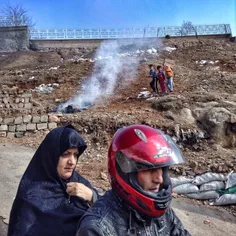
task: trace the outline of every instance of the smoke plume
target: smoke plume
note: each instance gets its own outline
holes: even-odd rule
[[[130,52],[124,52],[124,45],[120,44],[116,41],[104,41],[101,45],[96,55],[95,60],[95,64],[93,70],[92,76],[82,83],[81,89],[74,97],[59,107],[57,111],[62,111],[69,105],[75,105],[82,108],[95,104],[100,101],[112,95],[116,86],[118,82],[123,85],[127,85],[130,81],[136,79],[136,73],[139,60],[137,54]]]

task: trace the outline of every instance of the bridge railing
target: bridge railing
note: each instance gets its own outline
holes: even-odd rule
[[[165,37],[166,35],[173,36],[180,36],[183,31],[181,26],[165,26],[161,27],[156,27],[134,28],[89,28],[82,28],[50,29],[49,28],[43,29],[34,29],[30,28],[29,33],[30,39],[43,39],[41,40],[50,39],[98,39],[131,38],[144,38]],[[188,36],[195,35],[195,31],[199,35],[208,35],[227,34],[231,34],[231,29],[229,24],[217,24],[213,25],[194,25],[195,30],[189,30],[184,36]],[[4,16],[0,16],[0,26],[6,26],[25,25],[23,17],[19,17],[16,19]]]
[[[156,27],[134,28],[120,28],[116,29],[112,28],[102,29],[93,28],[89,29],[74,28],[70,29],[30,29],[30,38],[33,39],[103,39],[126,38],[143,38],[143,37],[147,38],[152,37],[165,37],[166,35],[173,36],[181,36],[181,26],[170,26],[166,27]],[[195,28],[198,35],[208,35],[227,34],[231,34],[231,29],[229,24],[218,24],[216,25],[196,25]],[[186,35],[195,35],[195,31],[191,31]]]

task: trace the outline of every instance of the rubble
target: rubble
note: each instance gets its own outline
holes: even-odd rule
[[[171,53],[173,51],[177,49],[173,47],[172,47],[164,47],[163,50]]]
[[[31,90],[39,93],[51,93],[54,89],[58,87],[59,85],[58,83],[54,83],[52,84],[42,84],[37,87],[35,87],[35,89]]]
[[[143,91],[139,93],[137,97],[138,98],[147,98],[151,97],[151,93],[148,91]]]

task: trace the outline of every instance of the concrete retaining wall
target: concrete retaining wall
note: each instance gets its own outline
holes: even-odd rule
[[[35,116],[30,115],[18,116],[19,117],[1,118],[0,116],[0,137],[6,137],[13,138],[15,137],[19,138],[25,136],[29,136],[32,134],[42,130],[50,130],[57,127],[58,118],[52,115],[51,115],[45,114],[47,115],[33,115]]]
[[[74,40],[30,40],[30,48],[33,50],[39,50],[60,48],[84,48],[86,47],[91,48],[95,48],[99,46],[103,40],[97,39],[99,40],[84,40],[76,39]]]
[[[28,26],[14,26],[12,27],[0,27],[0,51],[12,51],[27,50],[29,47]]]

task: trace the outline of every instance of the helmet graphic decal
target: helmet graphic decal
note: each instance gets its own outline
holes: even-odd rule
[[[158,158],[168,156],[170,156],[172,153],[171,149],[167,147],[162,147],[160,148],[159,148],[158,152],[154,157],[154,158]]]
[[[136,134],[140,139],[146,143],[148,142],[146,135],[140,130],[138,129],[134,129],[134,130]]]

